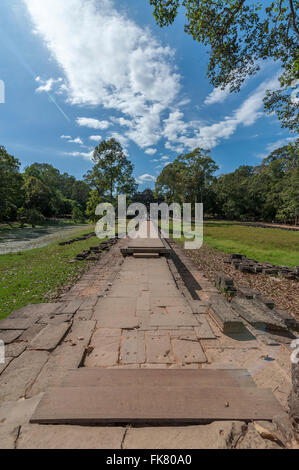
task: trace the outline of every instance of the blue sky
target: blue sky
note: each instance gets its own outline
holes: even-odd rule
[[[264,63],[258,75],[248,80],[237,95],[212,88],[206,77],[207,51],[183,32],[184,17],[180,16],[173,26],[162,30],[156,26],[148,0],[32,0],[1,0],[0,11],[1,44],[0,55],[0,78],[5,84],[5,103],[0,104],[0,145],[4,145],[8,152],[19,158],[23,168],[35,162],[47,162],[59,169],[80,178],[92,167],[91,156],[93,149],[101,139],[115,137],[122,143],[135,167],[135,175],[142,189],[152,187],[163,166],[174,159],[180,153],[186,153],[197,147],[211,149],[212,156],[220,168],[219,173],[226,173],[244,164],[258,165],[263,157],[292,138],[287,130],[282,130],[276,116],[265,116],[262,100],[266,89],[277,85],[278,64]]]

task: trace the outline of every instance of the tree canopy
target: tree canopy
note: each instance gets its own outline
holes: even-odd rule
[[[93,156],[94,167],[85,175],[85,181],[98,191],[99,195],[108,198],[113,203],[115,193],[121,194],[132,195],[136,192],[137,188],[136,182],[133,176],[133,171],[134,167],[125,154],[120,143],[113,139],[101,142],[95,149]]]
[[[298,50],[299,28],[296,13],[299,6],[298,0],[204,0],[150,0],[150,4],[154,6],[154,16],[158,24],[162,27],[171,25],[179,14],[180,8],[184,9],[186,18],[185,32],[195,40],[209,48],[210,53],[207,74],[213,86],[222,88],[229,86],[231,91],[238,91],[246,78],[256,73],[260,68],[262,61],[269,58],[280,63],[282,67],[282,73],[280,77],[280,87],[276,90],[267,92],[265,99],[265,109],[269,112],[276,112],[284,127],[288,127],[292,131],[298,130],[298,102],[292,94],[299,78],[299,65]]]

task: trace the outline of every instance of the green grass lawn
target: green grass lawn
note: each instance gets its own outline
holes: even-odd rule
[[[225,253],[240,253],[257,260],[261,262],[267,262],[278,265],[283,265],[293,267],[299,264],[299,233],[297,232],[267,228],[260,228],[243,226],[232,222],[220,222],[204,222],[204,242],[211,247]]]
[[[50,296],[54,293],[62,286],[73,282],[94,262],[76,262],[72,264],[67,263],[79,253],[95,245],[99,244],[99,240],[96,236],[89,239],[61,247],[58,242],[52,244],[46,247],[38,248],[23,252],[0,255],[0,319],[5,317],[13,311],[23,307],[31,303],[41,303],[49,301]],[[94,228],[92,226],[76,234],[77,237],[86,233],[93,232]]]

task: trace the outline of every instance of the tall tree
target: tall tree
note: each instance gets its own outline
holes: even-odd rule
[[[295,80],[299,78],[298,40],[299,36],[299,28],[296,14],[299,6],[298,0],[228,0],[150,0],[150,4],[154,6],[154,15],[157,22],[161,27],[171,25],[175,20],[181,7],[185,9],[187,22],[185,26],[185,32],[193,37],[193,39],[208,47],[210,51],[210,57],[207,73],[212,84],[216,87],[223,87],[229,86],[231,91],[238,91],[241,85],[247,77],[254,74],[259,70],[261,61],[269,58],[280,63],[282,67],[282,73],[280,79],[280,88],[267,94],[265,98],[265,107],[270,112],[276,112],[283,125],[294,131],[298,130],[299,123],[298,116],[298,100],[294,100],[292,96]]]
[[[137,189],[137,185],[133,175],[133,171],[134,167],[125,154],[120,143],[113,139],[101,142],[95,149],[93,156],[94,168],[85,175],[85,181],[98,191],[99,195],[107,197],[113,202],[115,193],[122,194],[133,195]]]
[[[0,218],[1,221],[10,221],[15,220],[18,207],[22,204],[23,196],[22,186],[23,180],[19,170],[20,164],[19,160],[8,154],[4,147],[0,146]]]

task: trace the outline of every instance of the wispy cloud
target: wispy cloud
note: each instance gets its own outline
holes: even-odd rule
[[[106,120],[102,121],[93,118],[79,117],[76,120],[77,124],[82,127],[85,127],[93,129],[99,129],[104,130],[108,128],[112,124]]]
[[[140,184],[143,184],[149,182],[149,183],[156,182],[156,178],[157,179],[155,176],[148,174],[143,174],[137,178],[137,182]]]

